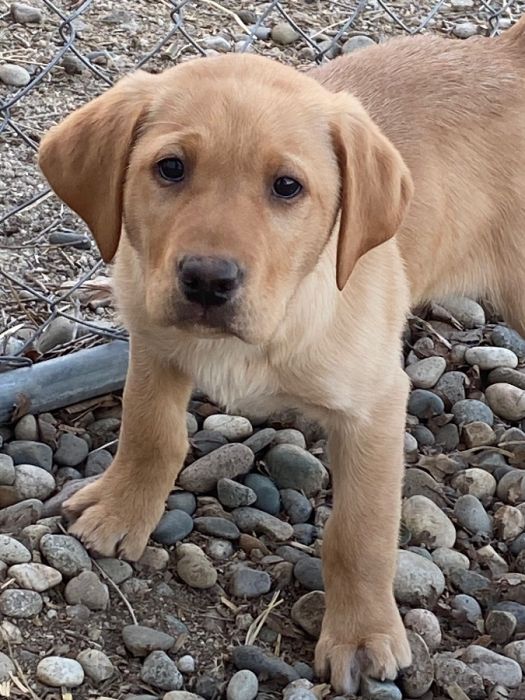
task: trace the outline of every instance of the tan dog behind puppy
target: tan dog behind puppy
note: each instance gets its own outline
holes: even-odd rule
[[[56,193],[88,222],[106,262],[116,254],[115,275],[119,309],[130,331],[130,365],[124,396],[122,432],[116,459],[101,479],[70,498],[66,511],[78,518],[70,530],[97,552],[137,559],[161,515],[186,453],[185,411],[193,382],[231,410],[270,410],[287,405],[306,411],[327,427],[335,501],[323,542],[326,612],[315,656],[319,673],[330,671],[337,692],[355,692],[361,672],[388,679],[410,662],[410,650],[393,595],[403,462],[404,413],[409,381],[400,366],[400,338],[409,304],[452,292],[488,295],[518,330],[525,332],[525,245],[525,25],[523,21],[499,38],[456,41],[425,37],[396,40],[334,61],[307,75],[257,56],[235,55],[191,61],[158,75],[134,74],[71,115],[43,139],[39,162]]]

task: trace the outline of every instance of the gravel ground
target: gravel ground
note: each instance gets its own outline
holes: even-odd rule
[[[241,416],[226,416],[204,396],[195,395],[187,412],[192,451],[144,558],[136,564],[92,558],[66,531],[59,512],[62,501],[85,479],[95,479],[112,462],[121,416],[120,395],[107,396],[46,415],[28,416],[0,429],[0,680],[0,696],[40,698],[200,698],[313,700],[333,697],[330,688],[314,678],[310,664],[324,604],[319,553],[332,496],[324,438],[315,427],[299,419],[254,425]],[[383,700],[405,697],[500,700],[525,697],[525,414],[525,342],[473,300],[457,299],[416,312],[406,328],[405,365],[413,384],[405,440],[406,471],[398,572],[394,589],[414,651],[414,665],[395,683],[365,682],[360,695]],[[52,197],[6,220],[0,239],[0,268],[46,296],[62,293],[99,262],[84,227]],[[168,2],[99,0],[80,17],[76,45],[110,80],[129,70],[172,28]],[[104,83],[72,60],[54,69],[48,78],[14,107],[10,116],[35,142],[53,122],[103,89]],[[17,90],[2,83],[2,64],[12,63],[34,75],[47,62],[60,43],[56,19],[47,5],[32,1],[40,21],[16,22],[8,4],[0,2],[0,101]],[[226,2],[187,3],[186,29],[205,51],[234,49],[245,34],[232,13],[248,25],[267,5]],[[16,353],[49,316],[50,307],[0,274],[0,291],[8,301],[0,310],[0,354]],[[7,211],[46,187],[35,170],[33,150],[9,129],[1,133],[0,198]],[[315,45],[331,40],[352,10],[345,2],[295,2],[282,4]],[[71,316],[117,329],[105,268],[99,267],[91,281],[58,305]],[[99,341],[75,322],[57,318],[23,352],[35,361]],[[482,4],[466,0],[443,4],[427,29],[461,37],[489,29]],[[314,51],[301,36],[286,45],[277,42],[282,15],[274,9],[252,49],[302,67],[313,64]],[[401,30],[379,5],[370,4],[334,51],[355,49],[360,33],[379,41]],[[178,33],[146,66],[156,71],[195,54],[195,48]],[[430,4],[389,4],[409,28],[415,29],[432,8]],[[68,13],[72,2],[59,4]]]

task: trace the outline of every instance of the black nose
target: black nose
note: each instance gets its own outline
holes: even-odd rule
[[[242,281],[243,274],[238,264],[232,260],[213,257],[197,256],[185,256],[180,260],[178,267],[179,281],[184,295],[188,301],[198,303],[204,306],[216,306],[224,304],[231,300]]]

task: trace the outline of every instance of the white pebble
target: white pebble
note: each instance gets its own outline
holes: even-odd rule
[[[64,687],[71,688],[76,687],[82,684],[84,680],[84,671],[81,665],[78,661],[72,659],[54,656],[42,659],[39,663],[36,670],[36,675],[38,680],[45,685],[52,687]]]

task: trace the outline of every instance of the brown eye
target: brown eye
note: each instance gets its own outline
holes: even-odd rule
[[[284,176],[286,177],[281,177],[275,180],[273,184],[273,193],[280,198],[289,199],[296,197],[302,190],[302,186],[299,182],[292,178]]]
[[[185,169],[183,161],[178,158],[165,158],[158,162],[157,165],[158,172],[162,179],[171,182],[179,182],[184,179]]]

